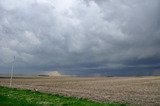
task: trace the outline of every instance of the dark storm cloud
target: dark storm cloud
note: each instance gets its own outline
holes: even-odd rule
[[[122,73],[125,70],[131,70],[130,67],[137,67],[137,69],[144,66],[149,67],[160,66],[160,60],[160,15],[159,11],[160,7],[160,0],[145,0],[141,1],[137,0],[87,0],[23,0],[6,0],[4,1],[0,0],[0,64],[1,70],[9,69],[10,64],[13,56],[16,56],[16,64],[17,70],[32,70],[36,71],[40,70],[43,71],[60,70],[64,73],[87,74],[87,73],[94,74],[102,74],[109,70],[115,70],[119,69]],[[158,69],[158,67],[152,69]]]

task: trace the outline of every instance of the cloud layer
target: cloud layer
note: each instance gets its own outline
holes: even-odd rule
[[[34,72],[41,71],[59,70],[63,73],[70,74],[72,73],[77,74],[103,74],[108,70],[121,70],[119,73],[123,72],[123,70],[140,69],[138,68],[157,70],[160,66],[160,15],[159,11],[160,7],[160,0],[144,0],[142,1],[136,0],[97,0],[25,0],[0,0],[0,71],[9,69],[13,56],[16,56],[16,69],[25,72],[28,70],[33,70]]]

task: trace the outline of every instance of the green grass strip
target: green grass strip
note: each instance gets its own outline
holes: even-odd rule
[[[115,103],[101,103],[85,99],[79,99],[75,97],[67,97],[56,94],[50,94],[38,92],[36,92],[29,90],[24,90],[13,88],[4,87],[0,86],[0,106],[125,106],[125,104]]]

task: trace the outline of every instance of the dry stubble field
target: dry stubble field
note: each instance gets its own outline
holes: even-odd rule
[[[92,100],[110,102],[117,102],[128,103],[132,105],[146,105],[150,106],[152,105],[156,106],[160,106],[160,76],[156,76],[158,77],[22,77],[17,78],[19,77],[13,79],[13,87],[19,88],[30,89],[37,89],[40,91],[57,93],[69,96],[73,96],[87,98]],[[9,86],[9,78],[0,78],[0,85],[7,86]]]

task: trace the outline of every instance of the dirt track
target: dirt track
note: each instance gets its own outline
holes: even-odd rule
[[[117,102],[128,103],[132,105],[155,106],[160,106],[160,76],[156,76],[158,77],[83,77],[85,78],[79,77],[34,77],[18,78],[14,78],[13,83],[13,87],[32,89],[36,88],[40,91],[47,92],[52,92],[59,93],[65,95],[80,97],[88,98],[93,100],[102,101],[115,101]],[[9,84],[9,79],[7,78],[0,78],[0,85],[8,86]]]

